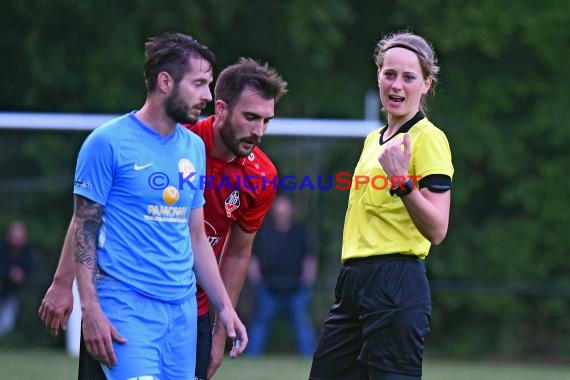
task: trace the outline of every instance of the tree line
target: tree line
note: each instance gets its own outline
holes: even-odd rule
[[[570,140],[570,126],[565,113],[570,102],[570,71],[565,69],[570,59],[570,11],[565,0],[522,1],[505,4],[497,1],[457,2],[449,0],[404,1],[366,0],[287,0],[270,2],[259,0],[174,0],[162,5],[147,1],[27,0],[2,4],[1,36],[0,107],[2,111],[108,113],[124,113],[141,105],[145,95],[142,72],[143,44],[148,37],[171,29],[191,34],[217,52],[219,69],[245,55],[272,64],[289,83],[290,92],[277,107],[277,117],[363,118],[364,94],[377,86],[372,55],[376,42],[386,33],[407,29],[423,35],[434,44],[442,70],[435,96],[429,100],[429,118],[448,134],[455,168],[450,228],[446,243],[432,250],[426,265],[434,284],[434,310],[430,351],[449,355],[568,358],[569,313],[570,243],[565,237],[570,229],[570,212],[567,147]],[[31,224],[34,235],[44,252],[45,277],[53,272],[72,205],[71,188],[76,153],[86,133],[0,131],[0,190],[3,211],[0,222],[3,227],[14,217],[23,217]],[[303,138],[268,139],[266,147],[282,171],[307,174],[308,167],[322,175],[353,170],[363,141],[356,139],[323,139],[304,146]],[[347,193],[328,191],[296,196],[312,213],[323,259],[337,262]],[[325,283],[337,273],[321,269]]]

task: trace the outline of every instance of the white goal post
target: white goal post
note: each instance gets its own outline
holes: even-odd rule
[[[364,137],[371,131],[378,128],[381,123],[377,120],[358,120],[324,119],[286,118],[276,118],[271,121],[268,135],[294,136],[348,137]],[[92,130],[118,115],[104,114],[46,113],[0,112],[0,129],[58,130],[65,131],[79,131]]]

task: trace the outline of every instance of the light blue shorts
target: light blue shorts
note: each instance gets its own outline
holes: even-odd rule
[[[179,304],[174,304],[162,302],[145,297],[112,278],[102,277],[98,282],[98,292],[100,304],[103,311],[120,335],[128,341],[123,344],[113,342],[118,364],[111,369],[103,365],[104,371],[108,379],[118,379],[123,380],[132,379],[157,380],[155,379],[182,380],[194,379],[197,332],[197,308],[196,299],[193,295],[189,300]]]

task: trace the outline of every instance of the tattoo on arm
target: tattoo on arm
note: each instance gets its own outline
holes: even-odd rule
[[[103,212],[103,206],[86,198],[75,195],[75,229],[72,246],[75,262],[87,267],[92,272],[92,280],[94,284],[96,283],[97,267],[97,235],[102,220]]]

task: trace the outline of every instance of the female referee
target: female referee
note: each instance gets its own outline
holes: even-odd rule
[[[310,380],[352,379],[395,380],[421,380],[424,338],[429,331],[431,308],[430,290],[423,262],[432,244],[438,245],[444,240],[448,227],[451,186],[453,170],[449,145],[445,135],[426,118],[425,97],[434,89],[439,69],[433,49],[423,37],[407,32],[402,32],[387,36],[378,42],[374,55],[380,96],[387,125],[367,136],[354,176],[389,178],[392,188],[380,189],[372,184],[351,188],[345,220],[342,249],[342,266],[337,281],[334,303],[324,323],[312,364]]]

